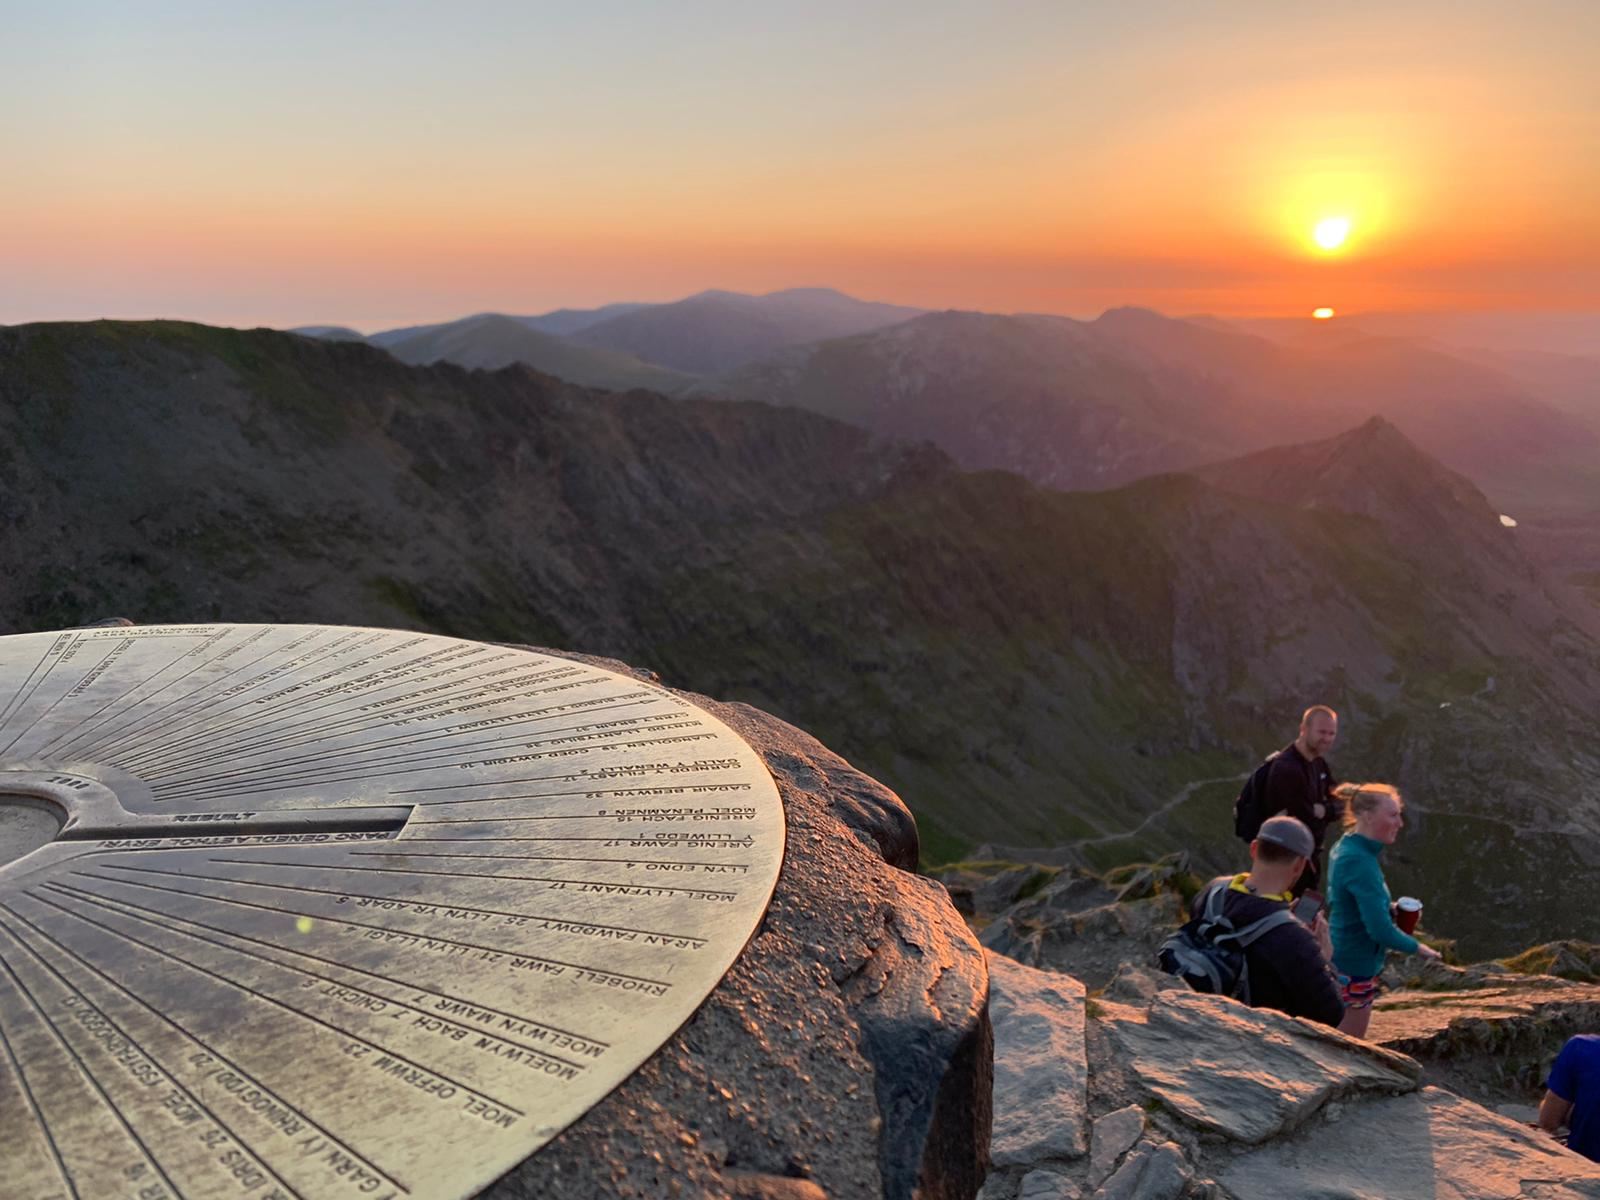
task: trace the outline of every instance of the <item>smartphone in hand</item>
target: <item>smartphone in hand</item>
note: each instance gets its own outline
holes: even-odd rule
[[[1318,913],[1322,907],[1324,899],[1323,894],[1314,890],[1309,890],[1293,903],[1291,911],[1296,918],[1309,927],[1313,924]]]

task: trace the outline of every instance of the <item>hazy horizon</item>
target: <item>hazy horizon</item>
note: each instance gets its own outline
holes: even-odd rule
[[[1510,11],[1486,4],[1351,5],[1333,14],[1242,2],[1217,15],[1165,0],[1129,12],[1028,3],[782,11],[702,2],[675,7],[466,4],[442,20],[418,3],[330,10],[298,2],[225,14],[184,0],[131,10],[94,0],[63,11],[29,10],[14,19],[0,53],[0,99],[18,116],[0,139],[8,164],[8,214],[0,230],[0,322],[162,316],[241,326],[336,323],[374,330],[488,312],[678,299],[709,285],[757,294],[820,280],[852,295],[924,307],[1087,316],[1121,305],[1239,317],[1299,316],[1312,311],[1600,313],[1600,155],[1600,114],[1587,49],[1600,42],[1600,6],[1543,0]],[[1345,221],[1337,245],[1320,245],[1314,230]]]

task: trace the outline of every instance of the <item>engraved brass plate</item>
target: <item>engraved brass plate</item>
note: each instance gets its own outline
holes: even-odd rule
[[[752,748],[713,716],[657,686],[559,657],[417,633],[350,627],[202,625],[88,629],[0,638],[0,1098],[0,1189],[9,1200],[466,1198],[552,1138],[632,1072],[686,1020],[740,953],[768,903],[783,856],[784,818],[773,780]]]

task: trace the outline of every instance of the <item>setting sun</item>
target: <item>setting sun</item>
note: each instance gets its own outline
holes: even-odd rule
[[[1333,318],[1335,314],[1335,310],[1330,307],[1319,307],[1314,310],[1312,315],[1314,319],[1321,320],[1327,320]]]
[[[1351,221],[1345,217],[1329,217],[1319,222],[1313,232],[1313,238],[1318,246],[1326,250],[1332,250],[1341,247],[1347,239],[1351,229]]]

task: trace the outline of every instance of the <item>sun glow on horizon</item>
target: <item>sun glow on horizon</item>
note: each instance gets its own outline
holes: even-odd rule
[[[1331,216],[1323,219],[1317,223],[1313,231],[1313,239],[1320,248],[1326,251],[1332,251],[1341,248],[1348,238],[1352,228],[1352,221],[1346,216]]]
[[[1335,317],[1335,310],[1330,307],[1317,307],[1312,314],[1313,318],[1317,320],[1327,320]]]

